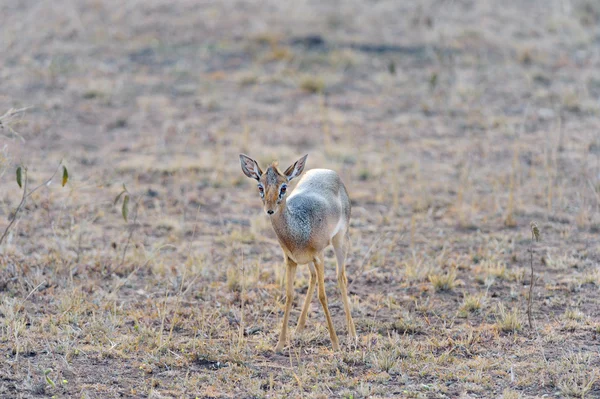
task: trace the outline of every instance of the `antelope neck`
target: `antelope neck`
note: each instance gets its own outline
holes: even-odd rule
[[[291,227],[289,218],[290,214],[285,197],[281,202],[279,211],[270,217],[272,226],[276,234],[281,245],[285,247],[288,251],[293,249],[289,247],[290,230],[290,226]]]
[[[286,216],[288,215],[288,211],[286,199],[284,197],[279,205],[279,211],[270,217],[272,225],[279,238],[280,234],[280,228],[282,233],[286,222]]]

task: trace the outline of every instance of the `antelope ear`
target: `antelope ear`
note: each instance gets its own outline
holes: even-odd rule
[[[307,154],[301,158],[292,165],[289,167],[287,169],[284,173],[288,180],[289,181],[298,176],[302,173],[306,164],[306,159],[307,161],[308,154]]]
[[[239,157],[240,157],[241,167],[243,172],[247,177],[252,178],[258,181],[263,173],[258,164],[255,160],[249,157],[244,154],[240,154]]]

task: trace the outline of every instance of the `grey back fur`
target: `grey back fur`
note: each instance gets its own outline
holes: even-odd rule
[[[336,172],[326,169],[312,169],[305,173],[292,193],[288,198],[286,206],[282,213],[272,218],[273,227],[285,251],[290,258],[300,264],[309,262],[314,258],[315,254],[320,252],[331,243],[332,238],[338,234],[346,235],[349,223],[351,208],[350,202],[346,188]]]

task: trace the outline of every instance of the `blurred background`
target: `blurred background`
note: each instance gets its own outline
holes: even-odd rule
[[[152,189],[162,201],[178,201],[178,211],[193,214],[200,195],[208,194],[206,212],[234,213],[232,206],[259,209],[237,165],[237,153],[245,152],[265,163],[278,158],[284,165],[309,152],[309,167],[333,167],[344,176],[356,202],[383,216],[389,211],[404,215],[426,209],[458,211],[459,222],[476,225],[502,217],[508,204],[510,178],[514,176],[514,205],[549,216],[575,206],[580,217],[590,223],[595,199],[587,181],[597,185],[600,171],[597,117],[600,94],[598,35],[599,7],[592,1],[538,2],[448,1],[296,2],[127,2],[94,1],[48,2],[3,2],[1,12],[3,61],[0,103],[1,110],[28,108],[4,121],[3,148],[10,162],[28,164],[31,175],[48,173],[62,157],[74,172],[75,195],[92,194],[93,201],[73,201],[72,205],[102,208],[100,202],[117,194],[122,182],[140,194]],[[7,185],[6,177],[2,182],[6,205],[16,201]],[[565,189],[564,183],[581,184],[581,194]]]
[[[600,246],[600,2],[590,0],[510,1],[166,1],[53,1],[5,0],[0,3],[0,162],[0,230],[4,230],[22,197],[13,173],[18,165],[26,166],[32,187],[50,177],[62,159],[70,172],[70,182],[62,189],[58,179],[32,196],[0,249],[0,290],[12,298],[28,298],[28,323],[38,326],[63,315],[80,308],[79,333],[67,335],[74,348],[85,341],[90,353],[105,350],[102,333],[122,346],[131,332],[125,320],[144,326],[161,342],[144,350],[164,348],[163,323],[173,322],[168,342],[189,342],[206,327],[196,311],[215,318],[214,336],[233,340],[240,322],[240,297],[248,301],[246,323],[259,325],[265,347],[278,327],[283,273],[281,253],[254,186],[240,171],[238,153],[244,152],[264,164],[277,159],[283,169],[308,152],[308,168],[332,168],[342,176],[353,202],[349,272],[359,334],[381,330],[377,328],[407,310],[420,311],[415,301],[425,300],[440,314],[452,315],[467,296],[486,288],[485,295],[523,310],[531,220],[537,220],[544,238],[538,260],[548,268],[539,285],[553,290],[537,314],[561,314],[575,303],[587,318],[577,319],[586,333],[565,339],[565,346],[576,348],[589,339],[599,316],[597,288],[572,292],[573,285],[597,284]],[[327,273],[334,318],[342,329],[343,319],[330,256]],[[458,284],[449,297],[438,296],[434,275],[449,277],[453,272]],[[14,392],[34,392],[35,384],[27,387],[18,382],[27,368],[17,356],[12,371]],[[493,300],[475,320],[457,322],[457,328],[495,322]],[[17,348],[35,348],[44,330],[13,330],[24,336]],[[223,363],[232,355],[218,345],[205,351]],[[131,197],[127,222],[121,213],[123,184]],[[133,378],[117,385],[126,392],[148,385]],[[103,317],[101,333],[86,318],[92,310]],[[59,371],[52,358],[37,356],[30,360]],[[87,362],[69,371],[83,383]],[[422,339],[438,334],[428,328],[446,322],[433,318]],[[244,346],[242,359],[263,355]],[[451,396],[466,392],[460,383],[445,393]],[[303,274],[296,288],[303,293],[308,279]],[[491,383],[492,392],[502,393],[504,383]],[[191,314],[176,317],[183,302]],[[492,262],[501,269],[481,266],[480,260]],[[239,387],[231,386],[220,393],[233,395]],[[11,302],[4,310],[21,308],[21,302]],[[523,359],[523,373],[536,373]],[[531,380],[532,392],[547,392]],[[163,313],[152,305],[164,299]],[[132,361],[114,355],[122,365]]]

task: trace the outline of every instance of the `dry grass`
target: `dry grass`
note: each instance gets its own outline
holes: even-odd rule
[[[461,310],[465,312],[470,313],[477,312],[481,310],[484,304],[484,300],[483,296],[479,294],[477,295],[473,295],[467,294],[464,298],[461,306]]]
[[[496,325],[499,330],[503,332],[515,333],[519,331],[522,327],[521,316],[519,311],[516,307],[510,311],[506,310],[504,304],[500,303],[498,306],[497,319]]]
[[[456,275],[457,277],[456,270],[452,269],[446,272],[430,274],[428,277],[429,281],[432,283],[433,287],[436,291],[451,291],[455,287],[456,283]]]
[[[583,354],[571,353],[564,356],[556,362],[551,365],[551,372],[561,393],[567,397],[580,398],[585,397],[589,393],[600,376],[598,368],[593,365],[592,357],[589,353]]]
[[[600,222],[599,59],[596,54],[599,14],[595,1],[547,2],[444,2],[433,4],[406,2],[287,2],[198,4],[159,0],[130,7],[114,0],[53,3],[8,1],[0,5],[2,70],[0,89],[0,229],[8,224],[21,196],[13,174],[17,164],[27,165],[32,185],[40,184],[64,157],[72,177],[64,189],[57,180],[30,197],[0,251],[0,398],[82,397],[219,398],[468,398],[599,397]],[[278,158],[282,167],[308,152],[308,168],[335,168],[345,181],[353,203],[348,270],[350,296],[359,342],[348,342],[332,252],[327,252],[325,284],[342,351],[332,353],[321,305],[313,298],[305,332],[293,335],[285,354],[273,354],[283,312],[283,265],[280,248],[261,207],[256,188],[239,170],[238,152],[249,153],[264,164]],[[528,301],[530,220],[536,220],[544,237],[535,247],[534,328],[523,324]],[[126,223],[113,201],[124,183],[139,206],[135,221],[132,208]],[[290,326],[297,320],[308,285],[308,270],[299,266]]]
[[[322,78],[309,76],[301,79],[299,86],[301,89],[311,93],[322,93],[325,88],[325,83]],[[360,179],[365,180],[365,178],[359,176]]]

